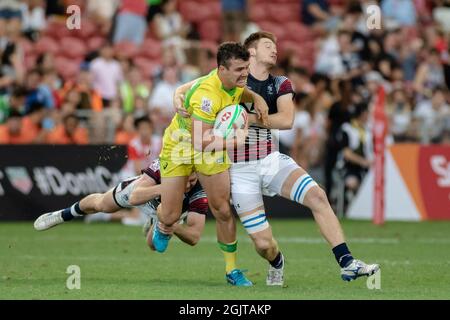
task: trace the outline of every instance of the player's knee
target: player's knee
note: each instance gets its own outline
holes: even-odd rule
[[[227,221],[232,218],[231,209],[229,202],[223,202],[215,205],[211,205],[211,209],[217,221]]]
[[[180,214],[176,211],[167,211],[163,213],[165,214],[158,215],[158,217],[159,221],[165,225],[170,226],[174,224],[179,220]]]
[[[258,238],[254,238],[254,242],[255,246],[259,252],[260,251],[267,252],[276,248],[276,245],[272,238],[264,237],[256,237]]]
[[[329,206],[329,204],[327,196],[324,190],[318,186],[315,186],[309,190],[307,195],[306,196],[306,205],[312,209],[318,208],[317,209]]]
[[[104,196],[100,196],[95,202],[95,210],[98,212],[103,212],[108,213],[112,212],[112,208],[109,206],[108,205],[104,198]]]

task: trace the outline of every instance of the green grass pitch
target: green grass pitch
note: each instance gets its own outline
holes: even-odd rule
[[[287,259],[285,271],[285,287],[266,287],[265,282],[267,264],[255,252],[242,226],[238,225],[238,263],[241,268],[248,269],[247,275],[256,284],[250,288],[236,288],[225,284],[223,258],[215,240],[215,227],[213,221],[208,221],[201,242],[195,247],[188,246],[173,238],[165,254],[152,253],[146,246],[140,228],[123,226],[119,224],[86,224],[73,222],[42,232],[35,232],[31,223],[0,223],[0,299],[450,299],[450,222],[433,222],[411,223],[389,222],[384,227],[377,227],[368,222],[342,221],[348,245],[354,256],[368,262],[378,262],[381,266],[381,289],[368,290],[365,277],[349,283],[340,280],[339,269],[329,247],[322,239],[316,226],[312,220],[272,220],[274,233]],[[66,281],[69,276],[66,272],[68,265],[78,265],[81,271],[81,289],[67,290]]]

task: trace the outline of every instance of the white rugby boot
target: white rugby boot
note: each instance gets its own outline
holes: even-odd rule
[[[269,268],[268,273],[266,279],[266,285],[269,286],[283,286],[284,282],[284,262],[285,264],[284,256],[282,256],[283,264],[282,268],[278,269],[269,264]]]
[[[360,260],[354,259],[353,259],[351,263],[345,267],[341,269],[341,278],[345,281],[351,281],[357,279],[358,277],[365,276],[370,276],[377,272],[380,268],[381,267],[377,264],[367,264]]]
[[[63,209],[58,211],[50,212],[51,213],[46,213],[40,216],[35,220],[34,225],[35,230],[39,231],[43,231],[53,227],[60,224],[64,222],[63,218],[62,217],[62,213]]]

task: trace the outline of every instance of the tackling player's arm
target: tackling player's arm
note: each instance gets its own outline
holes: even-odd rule
[[[257,119],[265,126],[269,126],[269,120],[268,109],[269,109],[267,104],[263,97],[262,97],[248,88],[246,87],[245,87],[241,98],[241,102],[244,103],[250,103],[252,102],[257,113]]]
[[[192,211],[188,212],[187,220],[185,224],[176,224],[174,231],[175,235],[181,240],[186,243],[192,246],[196,245],[199,241],[204,228],[206,215]]]
[[[284,130],[292,128],[295,116],[295,107],[293,101],[293,94],[289,93],[279,97],[277,100],[277,113],[268,116],[269,126],[264,126],[261,120],[257,116],[253,114],[249,114],[249,122],[265,127],[269,129],[279,129]]]
[[[140,180],[135,188],[130,195],[130,203],[134,206],[138,206],[144,204],[149,201],[161,195],[161,185],[157,184],[153,178],[149,177],[142,173]]]
[[[198,78],[180,86],[175,90],[173,100],[175,111],[181,115],[183,117],[188,118],[190,115],[184,106],[184,101],[186,92],[201,78]]]

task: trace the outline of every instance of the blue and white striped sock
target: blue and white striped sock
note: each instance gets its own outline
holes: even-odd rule
[[[83,216],[87,214],[86,213],[82,211],[79,205],[79,201],[72,205],[72,206],[67,208],[62,211],[62,217],[64,221],[69,221],[73,219],[75,217]]]

